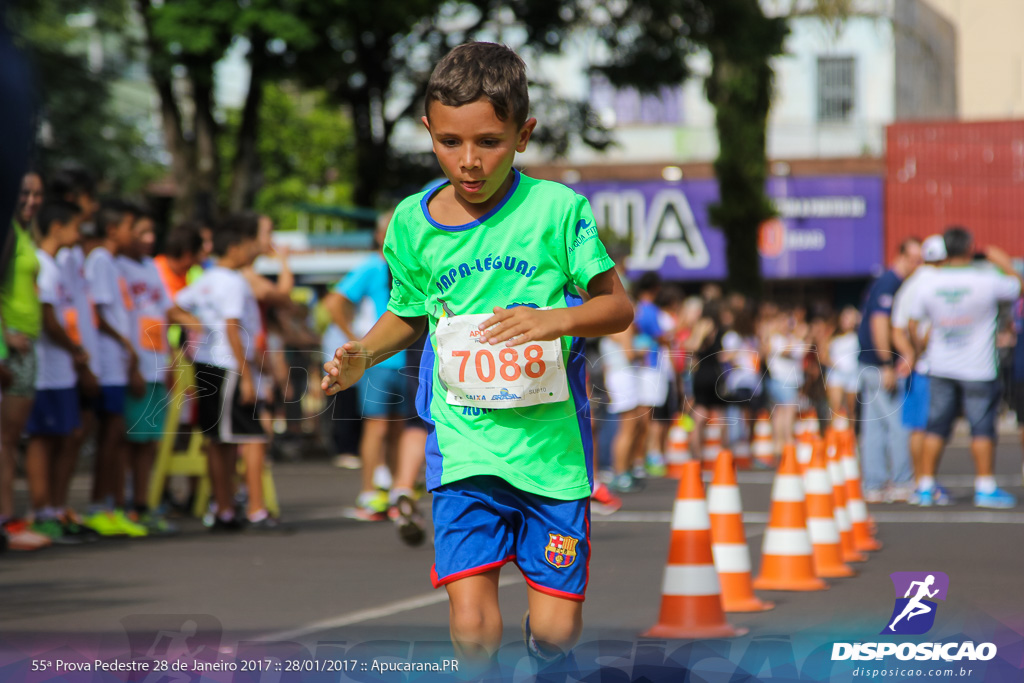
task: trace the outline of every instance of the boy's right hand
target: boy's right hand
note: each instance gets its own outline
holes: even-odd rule
[[[331,396],[351,387],[359,380],[365,371],[370,365],[371,358],[365,347],[359,342],[350,341],[336,350],[334,358],[323,365],[326,374],[321,385],[327,395]]]

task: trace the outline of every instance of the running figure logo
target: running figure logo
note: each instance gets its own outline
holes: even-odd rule
[[[945,600],[949,582],[948,576],[941,572],[895,572],[890,575],[894,585],[896,596],[894,608],[887,625],[882,634],[918,635],[926,633],[934,624],[938,604],[931,599]]]

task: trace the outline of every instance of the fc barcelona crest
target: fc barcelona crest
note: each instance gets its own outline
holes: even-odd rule
[[[579,539],[549,532],[549,542],[545,550],[545,558],[548,563],[559,569],[568,567],[573,564],[577,556],[576,549]]]

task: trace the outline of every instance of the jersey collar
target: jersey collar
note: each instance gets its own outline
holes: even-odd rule
[[[515,193],[520,182],[520,173],[517,169],[513,168],[514,177],[513,184],[498,204],[481,218],[459,226],[450,226],[439,223],[430,215],[428,208],[429,201],[445,186],[450,185],[450,181],[442,184],[424,194],[420,202],[422,212],[426,220],[433,226],[444,231],[457,232],[471,229],[485,222],[500,211]]]

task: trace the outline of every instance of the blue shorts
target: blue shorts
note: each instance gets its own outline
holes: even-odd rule
[[[408,417],[415,414],[415,394],[408,394],[408,380],[399,368],[392,368],[376,366],[367,369],[357,384],[363,417],[379,418],[390,417]]]
[[[100,394],[98,398],[97,411],[100,414],[122,415],[124,413],[125,399],[127,391],[126,385],[101,385],[100,390]]]
[[[433,518],[435,530],[435,564],[430,575],[435,588],[459,579],[493,570],[511,561],[518,566],[528,584],[536,590],[557,597],[579,601],[584,599],[589,573],[590,545],[589,538],[590,516],[589,499],[565,501],[520,491],[498,477],[476,476],[441,486],[433,492]]]
[[[769,377],[767,385],[770,400],[775,405],[799,405],[799,391],[797,387],[789,385],[783,381],[774,379]]]
[[[908,383],[902,410],[902,425],[913,431],[922,431],[927,427],[930,399],[930,383],[929,376],[913,372]]]
[[[46,389],[37,391],[30,416],[25,431],[31,436],[65,436],[69,434],[80,426],[80,420],[78,390],[74,387],[63,389]]]
[[[972,438],[987,438],[995,441],[996,433],[995,427],[1001,390],[999,379],[988,381],[967,381],[938,377],[931,377],[930,386],[930,399],[927,432],[948,439],[955,420],[961,410],[969,423]]]

